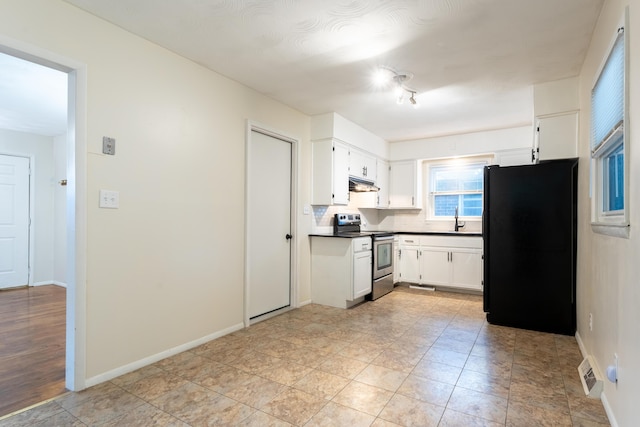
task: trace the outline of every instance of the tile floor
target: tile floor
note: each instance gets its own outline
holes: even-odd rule
[[[601,402],[584,397],[576,368],[582,359],[575,338],[488,325],[484,319],[481,297],[441,292],[431,293],[400,287],[381,299],[346,310],[310,304],[78,393],[69,393],[42,405],[0,420],[0,426],[258,426],[492,426],[598,426],[609,425]]]

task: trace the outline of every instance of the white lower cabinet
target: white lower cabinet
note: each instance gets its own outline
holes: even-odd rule
[[[371,237],[350,239],[346,238],[311,236],[311,296],[314,303],[341,308],[347,308],[363,300],[365,295],[371,293],[372,285],[372,264]]]
[[[426,285],[475,290],[482,291],[482,237],[457,236],[417,235],[406,236],[400,235],[399,240],[400,262],[398,263],[400,280],[406,282]]]

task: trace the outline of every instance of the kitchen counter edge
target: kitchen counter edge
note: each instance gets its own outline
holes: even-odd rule
[[[393,232],[393,234],[400,235],[423,235],[444,236],[467,237],[482,237],[482,232],[451,232],[443,231],[423,232],[399,231],[397,232]],[[366,237],[366,234],[360,236],[356,235],[342,235],[330,233],[310,233],[309,236],[312,237],[323,237],[346,238],[352,239],[355,238]],[[366,233],[369,231],[364,231]]]

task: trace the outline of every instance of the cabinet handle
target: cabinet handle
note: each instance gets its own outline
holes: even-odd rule
[[[401,257],[401,253],[402,253],[400,249],[398,251],[398,256],[399,260]]]
[[[414,206],[415,202],[414,200],[414,196],[412,196],[412,199],[411,206]]]
[[[419,251],[416,252],[417,258],[418,259],[419,259],[419,255],[420,255]]]

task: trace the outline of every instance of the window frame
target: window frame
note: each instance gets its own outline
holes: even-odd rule
[[[486,166],[491,165],[493,160],[490,155],[481,156],[449,158],[436,159],[425,162],[426,170],[424,183],[426,205],[426,221],[450,221],[454,219],[454,215],[448,216],[435,216],[435,197],[437,193],[433,191],[433,170],[437,168],[459,166],[463,167],[475,164],[482,165],[482,170]],[[481,221],[481,215],[477,216],[465,216],[459,215],[459,220],[470,221]],[[482,199],[484,196],[484,188],[478,192],[470,192],[466,194],[481,194]],[[452,194],[463,194],[459,192],[452,192]]]
[[[615,129],[605,140],[594,147],[593,135],[589,140],[591,179],[590,185],[591,211],[591,224],[593,232],[619,237],[628,238],[630,225],[630,201],[629,197],[630,171],[630,139],[628,134],[629,124],[629,28],[628,9],[625,9],[624,15],[620,22],[597,72],[592,85],[592,91],[596,85],[617,41],[622,38],[624,53],[623,102],[623,115],[622,124]],[[605,209],[605,204],[608,200],[609,177],[607,161],[612,154],[622,147],[623,163],[623,195],[624,205],[622,210],[611,210]]]

